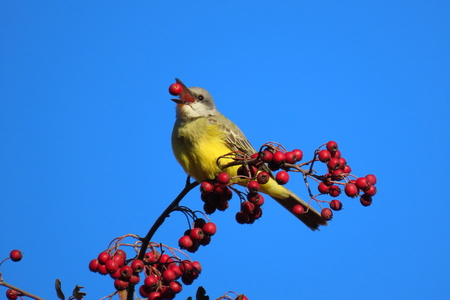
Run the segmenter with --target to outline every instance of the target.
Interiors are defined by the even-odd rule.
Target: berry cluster
[[[348,197],[353,198],[360,196],[360,201],[363,206],[368,206],[372,204],[372,197],[378,192],[375,185],[377,181],[376,176],[372,174],[367,175],[364,177],[357,177],[351,174],[352,169],[347,163],[346,159],[342,155],[338,147],[337,143],[333,141],[330,141],[320,147],[325,146],[326,149],[317,149],[316,154],[317,158],[315,160],[326,164],[327,172],[324,176],[315,176],[314,178],[319,182],[318,191],[322,194],[327,194],[334,198],[338,197],[342,192],[340,185],[344,187],[344,192]],[[334,199],[330,201],[325,201],[312,197],[312,198],[318,202],[328,202],[331,208],[323,208],[321,212],[322,216],[325,220],[330,220],[333,216],[332,210],[337,211],[342,210],[342,205],[341,201]]]
[[[121,249],[117,248],[121,246],[133,246],[137,251],[140,245],[138,241],[134,245],[121,242],[126,236],[117,239],[114,245],[109,249],[100,253],[97,258],[90,261],[89,268],[92,272],[96,272],[102,275],[109,275],[114,281],[114,286],[117,291],[123,290],[130,286],[135,286],[141,282],[141,277],[144,278],[143,283],[139,288],[139,292],[142,297],[154,300],[167,299],[174,299],[176,295],[182,291],[182,283],[187,285],[191,284],[199,275],[201,271],[201,266],[199,262],[189,260],[187,256],[181,257],[174,251],[184,254],[184,253],[176,249],[154,243],[150,243],[147,251],[142,259],[138,259],[137,256],[131,259],[127,259],[127,253]],[[169,251],[172,255],[165,254],[164,251]]]
[[[304,175],[311,201],[315,200],[321,208],[321,215],[324,220],[331,220],[334,212],[342,209],[342,202],[336,199],[329,201],[320,200],[311,193],[307,179],[311,178],[319,183],[318,187],[320,194],[328,194],[334,198],[338,197],[341,193],[341,186],[345,186],[344,189],[347,196],[352,197],[361,196],[360,201],[365,206],[372,204],[372,198],[376,193],[376,177],[372,174],[359,178],[351,174],[351,168],[343,158],[336,142],[330,141],[317,149],[312,160],[299,164],[303,157],[303,152],[298,149],[288,151],[280,145],[275,143],[267,143],[262,146],[259,152],[249,156],[244,155],[240,152],[234,152],[224,155],[220,159],[230,159],[234,160],[222,167],[225,168],[234,165],[240,165],[236,177],[232,178],[225,172],[219,174],[214,181],[206,181],[201,184],[201,197],[204,202],[204,209],[206,213],[211,214],[217,209],[223,211],[229,207],[228,201],[232,198],[232,190],[238,194],[241,200],[241,209],[236,215],[237,222],[241,224],[250,224],[262,216],[261,206],[264,202],[264,198],[260,193],[261,188],[272,178],[280,185],[285,185],[289,180],[289,172],[300,172]],[[313,168],[314,162],[324,162],[327,167],[327,173],[323,175],[317,175]],[[240,192],[231,186],[238,182],[246,182],[246,193]],[[293,213],[297,215],[305,213],[305,207],[296,204],[292,209]],[[321,203],[329,203],[330,208],[322,208]],[[309,165],[308,169],[301,168]],[[325,145],[327,149],[320,149]],[[278,173],[273,175],[270,171]]]
[[[186,251],[193,253],[197,251],[200,245],[204,246],[208,245],[211,241],[211,237],[216,233],[217,229],[216,225],[212,222],[207,222],[202,218],[197,218],[194,222],[192,229],[186,230],[183,236],[179,239],[178,244],[181,249],[186,249]]]
[[[221,211],[225,211],[229,206],[228,202],[233,196],[232,190],[228,187],[230,183],[230,176],[226,173],[222,173],[217,176],[215,181],[205,181],[201,183],[200,188],[201,194],[201,198],[204,203],[203,208],[206,214],[211,214],[217,210]]]

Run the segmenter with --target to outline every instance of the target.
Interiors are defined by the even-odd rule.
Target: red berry
[[[298,149],[295,149],[291,151],[294,153],[296,162],[299,161],[301,161],[303,157],[303,153],[302,150]]]
[[[256,181],[253,180],[248,182],[247,187],[250,193],[258,193],[260,189],[260,184]]]
[[[125,260],[122,254],[118,254],[116,253],[111,259],[117,263],[119,267],[119,268],[123,266],[125,264]]]
[[[192,262],[193,267],[195,267],[198,271],[200,274],[202,270],[202,268],[201,264],[197,261],[193,261],[195,262]]]
[[[280,169],[280,164],[277,164],[272,161],[273,162],[268,163],[268,168],[272,171],[276,171]]]
[[[333,157],[336,158],[340,158],[341,156],[341,151],[339,150],[334,151],[336,152],[331,152],[332,159]]]
[[[256,205],[260,206],[264,204],[264,198],[262,194],[256,193],[249,193],[247,196],[248,201]]]
[[[229,204],[228,201],[224,200],[221,200],[217,205],[217,207],[216,205],[217,210],[222,211],[224,211],[229,208]]]
[[[333,197],[338,197],[340,195],[341,191],[340,187],[336,185],[332,185],[329,190],[329,195]]]
[[[139,283],[140,281],[140,276],[138,274],[134,274],[129,278],[128,282],[133,285],[135,285]]]
[[[10,259],[15,262],[17,262],[21,260],[22,259],[22,255],[21,251],[17,250],[12,250],[10,253]]]
[[[327,221],[331,220],[333,216],[333,214],[332,210],[328,208],[324,208],[323,210],[322,208],[321,214],[322,218]]]
[[[126,253],[121,249],[120,249],[116,250],[116,251],[113,256],[118,256],[122,257],[125,262],[127,255],[126,257]]]
[[[204,236],[203,230],[200,228],[193,228],[190,233],[190,238],[194,241],[200,241]]]
[[[331,153],[327,150],[323,149],[325,150],[321,150],[318,154],[318,157],[321,162],[325,163],[329,161],[331,157]]]
[[[292,212],[296,215],[300,215],[304,213],[304,211],[305,211],[303,206],[299,204],[295,205],[294,206],[292,209]]]
[[[325,184],[326,183],[322,182],[318,185],[318,189],[321,194],[327,194],[329,190],[330,187]]]
[[[152,252],[148,252],[146,253],[145,253],[144,257],[144,261],[147,262],[156,262],[158,260],[154,253]],[[157,251],[156,253],[158,253]]]
[[[190,248],[193,244],[193,242],[190,236],[185,235],[180,238],[178,242],[179,246],[181,249],[185,249]]]
[[[141,287],[140,285],[139,291],[139,295],[140,293],[141,297],[145,298],[149,297],[149,295],[152,289],[151,289],[147,286],[146,285],[142,285]]]
[[[215,206],[211,205],[209,202],[205,202],[203,206],[203,209],[206,214],[211,214],[215,212],[216,210]]]
[[[351,173],[352,170],[350,166],[346,164],[343,169],[344,173],[349,173],[347,174]]]
[[[163,298],[161,296],[160,292],[151,292],[148,297],[149,300],[162,300]]]
[[[177,281],[173,281],[169,283],[169,287],[177,294],[181,292],[182,290],[182,285]]]
[[[169,263],[173,262],[173,259],[167,254],[162,254],[159,258],[159,262],[163,264]]]
[[[150,288],[154,288],[158,285],[159,281],[158,277],[154,276],[155,275],[150,275],[144,279],[144,285]]]
[[[256,206],[252,203],[248,201],[246,201],[241,204],[241,211],[247,214],[251,214],[253,211],[255,207]]]
[[[115,279],[114,284],[115,288],[120,291],[121,290],[123,290],[127,288],[129,284],[129,282],[119,279]]]
[[[363,191],[365,191],[369,190],[371,185],[369,181],[368,181],[366,177],[361,177],[357,179],[355,183],[356,187]]]
[[[333,170],[332,173],[332,180],[339,181],[343,180],[345,176],[343,175],[344,173],[345,172],[341,169],[336,169],[338,170]]]
[[[336,211],[338,211],[342,209],[342,203],[338,200],[335,199],[330,202],[330,208]]]
[[[199,241],[199,245],[205,246],[209,244],[211,240],[211,236],[207,235],[205,235],[202,240]]]
[[[247,224],[249,221],[249,215],[246,213],[242,211],[238,211],[240,212],[237,212],[235,217],[236,221],[240,224]]]
[[[359,192],[358,189],[355,184],[354,184],[350,182],[345,185],[344,191],[347,196],[352,198],[357,197]]]
[[[217,195],[223,195],[225,191],[226,187],[226,185],[220,183],[216,183],[214,184],[214,188],[213,192]],[[227,174],[228,175],[227,173],[223,173],[223,174]]]
[[[194,228],[202,228],[206,222],[203,218],[197,218],[196,220],[195,218],[194,225],[193,223]]]
[[[195,279],[195,278],[192,277],[192,276],[185,274],[183,274],[182,278],[181,276],[182,282],[186,285],[191,285]]]
[[[193,267],[192,262],[188,260],[185,260],[181,261],[179,265],[180,269],[183,273],[184,274],[190,271]]]
[[[162,273],[162,277],[161,277],[163,281],[168,282],[172,281],[176,279],[176,275],[174,271],[170,269],[167,269]]]
[[[340,168],[340,160],[337,158],[331,158],[327,163],[328,168],[331,170],[336,170]]]
[[[344,170],[345,167],[347,163],[346,159],[342,157],[339,157],[341,158],[337,158],[339,159],[340,169]]]
[[[174,263],[170,263],[172,264],[169,264],[169,269],[170,269],[175,273],[176,279],[177,279],[182,276],[183,273],[181,271],[178,265],[179,264]]]
[[[99,264],[99,263],[98,259],[94,259],[90,261],[89,266],[89,270],[93,272],[97,272]]]
[[[202,228],[205,235],[213,236],[216,232],[217,228],[215,224],[212,222],[207,222]]]
[[[254,176],[258,170],[258,168],[253,165],[243,165],[237,169],[237,175],[245,177],[253,178]]]
[[[106,266],[103,264],[99,264],[97,270],[98,273],[102,275],[107,275],[108,273],[107,269],[106,271]]]
[[[285,153],[284,153],[281,151],[276,151],[273,156],[272,161],[272,162],[276,164],[281,164],[279,163],[285,162],[286,158]]]
[[[217,182],[218,182],[225,185],[229,183],[230,179],[230,177],[228,173],[224,172],[220,173],[217,177]]]
[[[142,272],[142,271],[145,267],[144,263],[143,261],[139,259],[134,259],[131,264],[131,268],[132,268],[134,273],[138,273]]]
[[[133,269],[129,266],[126,265],[120,268],[121,274],[122,277],[125,278],[129,278],[133,273]]]
[[[331,153],[335,153],[338,149],[338,145],[337,143],[333,141],[329,141],[326,145],[327,150]]]
[[[369,188],[370,189],[364,192],[364,193],[370,196],[374,196],[377,192],[377,188],[373,185]]]
[[[370,175],[366,175],[365,178],[368,180],[370,184],[375,185],[377,181],[376,176],[372,174],[368,174]]]
[[[221,194],[221,199],[227,201],[231,199],[233,194],[231,189],[227,187],[225,187],[225,188],[222,195]]]
[[[110,258],[110,255],[106,252],[102,252],[98,255],[98,259],[99,263],[104,265]]]
[[[16,300],[21,294],[21,293],[13,289],[9,289],[6,291],[6,295],[7,299],[12,300]]]
[[[105,263],[106,270],[111,274],[116,272],[119,268],[119,266],[115,260],[111,259]]]
[[[296,160],[295,154],[292,152],[286,152],[285,155],[286,162],[290,164],[295,164]]]
[[[252,214],[250,216],[249,214],[250,220],[250,222],[252,218],[257,219],[259,219],[262,215],[262,210],[260,206],[255,206],[255,207]]]
[[[174,299],[176,295],[174,291],[168,286],[163,286],[160,292],[161,294],[161,298],[167,300]]]
[[[115,271],[117,272],[111,273],[109,274],[111,278],[115,279],[120,278],[121,278],[121,270],[119,269],[117,270]]]
[[[176,96],[180,95],[182,91],[182,87],[181,84],[175,83],[174,83],[169,86],[169,93],[174,96]]]
[[[360,203],[364,206],[370,206],[372,203],[372,197],[370,195],[364,194],[360,197]]]
[[[265,172],[266,171],[262,171],[258,173],[257,177],[257,181],[259,184],[263,184],[267,183],[270,179],[270,177],[269,173]]]
[[[200,191],[203,193],[207,194],[211,193],[214,189],[214,185],[210,182],[209,181],[205,181],[201,183],[200,187]]]
[[[275,178],[278,184],[282,185],[286,184],[289,180],[289,173],[283,170],[279,172],[278,172]]]
[[[260,153],[261,160],[266,163],[268,163],[272,161],[273,157],[273,153],[268,150],[265,150]]]

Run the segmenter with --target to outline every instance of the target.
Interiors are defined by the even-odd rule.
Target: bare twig
[[[40,300],[44,300],[44,299],[39,297],[35,295],[25,291],[10,284],[1,279],[1,273],[0,276],[0,286],[4,286],[11,289],[18,291],[23,296],[25,296],[33,299]]]

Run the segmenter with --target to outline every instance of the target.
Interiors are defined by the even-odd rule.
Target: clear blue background
[[[371,207],[362,207],[357,200],[341,197],[345,207],[321,232],[311,232],[271,199],[266,200],[263,218],[250,227],[236,224],[233,217],[239,206],[235,196],[228,211],[211,216],[219,229],[211,244],[191,256],[203,264],[204,271],[192,287],[186,287],[179,299],[186,299],[201,284],[213,300],[230,289],[254,299],[449,299],[450,264],[448,180],[450,71],[450,5],[448,1],[378,1],[255,1],[0,1],[0,258],[17,248],[25,253],[21,263],[6,262],[0,267],[6,281],[45,298],[54,298],[54,280],[59,277],[67,296],[76,284],[84,286],[89,299],[98,299],[113,292],[112,279],[89,272],[86,265],[116,237],[128,233],[144,235],[157,217],[184,186],[185,175],[172,156],[170,136],[174,120],[174,106],[167,89],[177,76],[189,86],[202,86],[211,92],[220,111],[237,123],[256,147],[267,141],[278,141],[290,149],[301,148],[310,157],[317,146],[334,139],[356,175],[377,174],[379,191]],[[153,239],[174,246],[188,225],[182,214],[173,214]],[[195,209],[202,208],[197,189],[181,203]],[[308,195],[299,177],[287,186],[306,199]]]

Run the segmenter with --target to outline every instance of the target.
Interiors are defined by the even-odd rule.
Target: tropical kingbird
[[[172,134],[172,146],[175,157],[188,175],[200,182],[207,180],[213,180],[220,172],[226,172],[232,177],[237,175],[238,166],[234,166],[223,169],[219,167],[217,158],[233,151],[240,151],[250,155],[257,153],[240,129],[231,121],[218,111],[212,98],[208,91],[199,87],[188,88],[177,78],[177,82],[183,87],[178,99],[171,99],[177,103],[176,110],[176,120]],[[293,214],[310,228],[315,231],[321,225],[328,225],[318,212],[292,192],[279,184],[272,178],[267,183],[261,185],[261,192],[270,196],[292,213],[292,208],[299,203],[305,210],[304,214]],[[237,183],[245,186],[247,182],[239,179]]]

